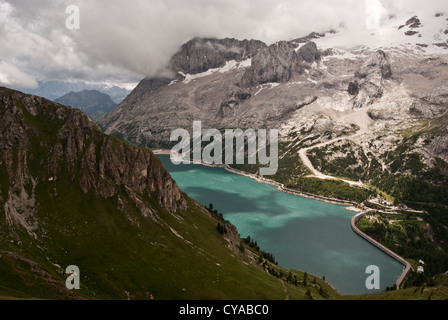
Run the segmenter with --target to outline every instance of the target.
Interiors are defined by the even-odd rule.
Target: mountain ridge
[[[28,95],[2,87],[0,93],[0,295],[1,299],[158,299],[284,299],[286,292],[297,298],[305,299],[308,288],[319,300],[338,295],[328,284],[318,278],[319,287],[301,287],[281,281],[287,271],[265,260],[243,243],[235,227],[216,212],[197,203],[183,193],[155,155],[148,149],[134,147],[114,137],[104,135],[93,121],[81,112],[36,96]],[[72,265],[78,266],[81,274],[79,290],[69,291],[65,285],[65,268]],[[270,267],[275,276],[265,270]]]
[[[109,95],[96,90],[89,90],[85,89],[85,90],[77,92],[72,91],[54,100],[56,102],[68,106],[79,109],[89,116],[95,121],[99,120],[105,114],[111,111],[117,104],[113,102]]]
[[[87,83],[83,81],[67,81],[49,80],[45,81],[41,80],[43,81],[38,81],[38,86],[34,89],[24,89],[12,88],[28,94],[32,94],[37,96],[41,96],[45,98],[53,101],[58,98],[72,91],[77,92],[84,90],[96,90],[109,95],[115,103],[119,103],[132,91],[125,88],[103,84],[93,84]]]

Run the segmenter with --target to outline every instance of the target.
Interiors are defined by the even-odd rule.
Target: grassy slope
[[[283,287],[279,280],[252,265],[247,257],[231,251],[226,246],[225,240],[216,229],[216,221],[197,210],[191,209],[180,216],[180,220],[160,207],[158,211],[165,222],[194,245],[188,244],[168,230],[145,219],[135,210],[128,208],[127,212],[141,228],[131,226],[124,215],[116,211],[113,201],[92,204],[90,199],[77,198],[75,187],[66,191],[72,195],[69,207],[61,201],[49,200],[43,211],[52,213],[41,215],[47,222],[48,238],[41,243],[51,257],[51,261],[62,266],[73,264],[79,266],[81,273],[81,290],[77,293],[88,298],[105,299],[123,299],[127,297],[124,291],[128,291],[133,298],[146,299],[152,296],[157,299],[284,299],[285,295]],[[9,296],[21,298],[53,298],[58,295],[41,279],[32,280],[32,273],[26,265],[17,261],[12,261],[3,256],[0,264],[3,268],[0,277],[0,296]],[[48,270],[55,269],[42,259],[42,255],[31,243],[17,250],[39,262],[42,267]],[[292,298],[304,299],[306,289],[287,285]],[[52,225],[57,225],[59,230],[50,230]],[[55,277],[63,280],[64,275],[60,276],[53,272]],[[16,268],[19,263],[24,266]]]
[[[79,188],[80,166],[75,164],[73,173],[67,168],[61,172],[56,181],[49,181],[45,161],[57,140],[56,134],[62,125],[61,121],[56,119],[51,121],[39,115],[35,117],[26,112],[20,100],[15,103],[24,113],[26,121],[39,131],[39,135],[31,136],[31,146],[27,156],[27,164],[31,175],[38,182],[34,191],[37,201],[35,214],[39,222],[38,240],[34,240],[20,227],[10,228],[4,214],[0,215],[0,250],[5,253],[0,257],[0,297],[9,299],[20,298],[66,299],[73,297],[64,287],[66,276],[63,272],[68,265],[78,265],[81,275],[81,289],[74,292],[80,297],[98,299],[285,299],[284,286],[279,279],[254,266],[247,256],[229,249],[226,241],[216,228],[216,221],[197,208],[193,201],[189,200],[189,208],[186,212],[172,214],[159,205],[154,195],[142,195],[142,200],[151,206],[160,218],[161,222],[157,223],[143,217],[123,189],[115,196],[106,200],[99,197],[92,192],[86,195]],[[4,165],[0,165],[1,183],[0,213],[3,209],[3,203],[9,194],[7,173]],[[292,298],[305,299],[307,288],[286,285]],[[102,133],[96,132],[91,136],[84,137],[89,141]],[[5,252],[14,252],[19,258],[10,257]],[[329,290],[330,297],[337,297],[338,293]],[[17,167],[17,156],[14,161]]]
[[[438,275],[434,277],[433,282],[426,284],[396,291],[388,291],[369,295],[347,296],[342,297],[345,300],[448,300],[448,276],[444,275]]]

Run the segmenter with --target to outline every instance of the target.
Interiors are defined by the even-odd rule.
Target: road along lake
[[[211,167],[195,164],[172,164],[168,155],[157,155],[182,190],[195,200],[207,206],[211,203],[224,217],[237,227],[241,237],[249,236],[256,241],[262,250],[272,253],[279,265],[285,268],[303,271],[321,278],[325,276],[325,280],[338,290],[342,294],[359,294],[379,292],[394,284],[404,270],[404,265],[356,234],[351,228],[351,218],[357,213],[342,206],[279,191],[275,186],[258,182],[254,179],[227,171],[223,168]],[[371,265],[378,266],[380,271],[380,290],[367,290],[366,279],[370,276],[366,272],[366,268]]]

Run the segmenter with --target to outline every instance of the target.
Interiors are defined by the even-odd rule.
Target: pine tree
[[[306,295],[307,299],[312,300],[313,298],[312,299],[312,295],[309,288],[306,293]]]
[[[291,271],[289,271],[287,279],[287,282],[291,283],[292,281],[292,275]]]

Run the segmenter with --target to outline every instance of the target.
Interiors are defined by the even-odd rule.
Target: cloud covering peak
[[[146,76],[154,76],[163,73],[170,58],[183,43],[194,37],[231,37],[241,39],[257,39],[268,43],[300,37],[314,31],[323,32],[344,24],[348,28],[370,28],[387,16],[401,12],[433,14],[437,11],[448,10],[446,0],[432,0],[430,4],[414,0],[304,0],[259,0],[255,1],[243,0],[150,0],[146,1],[102,0],[0,0],[0,37],[2,41],[0,48],[0,84],[21,87],[34,87],[37,80],[80,80],[96,82],[123,83],[137,82]],[[70,30],[66,28],[66,8],[70,5],[78,6],[80,11],[80,30]]]

